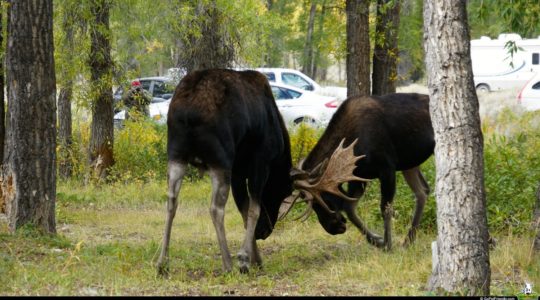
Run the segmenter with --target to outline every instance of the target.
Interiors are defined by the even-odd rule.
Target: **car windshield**
[[[293,99],[297,98],[301,96],[301,93],[288,89],[272,86],[272,92],[276,100],[284,100]]]
[[[309,82],[308,82],[298,75],[290,73],[283,73],[281,77],[282,77],[283,82],[286,84],[305,89],[310,86]]]
[[[174,93],[175,86],[171,82],[159,81],[155,81],[153,91],[153,96],[156,97],[164,98],[173,93]]]

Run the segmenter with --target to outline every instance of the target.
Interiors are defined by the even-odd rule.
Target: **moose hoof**
[[[384,240],[382,237],[375,235],[372,236],[368,236],[367,240],[368,240],[369,243],[379,248],[385,247]]]
[[[238,254],[237,259],[238,257],[239,267],[240,273],[245,274],[249,273],[249,259],[248,255],[244,254]]]
[[[166,278],[169,276],[169,268],[168,264],[165,264],[161,263],[157,265],[157,273],[159,277]]]

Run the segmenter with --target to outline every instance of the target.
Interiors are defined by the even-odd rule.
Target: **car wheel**
[[[476,87],[477,94],[478,93],[489,93],[490,91],[490,89],[488,85],[486,84],[481,84]]]

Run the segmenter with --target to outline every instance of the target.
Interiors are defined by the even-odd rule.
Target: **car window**
[[[539,90],[540,90],[540,81],[536,83],[532,86],[532,89]]]
[[[533,53],[532,56],[532,64],[534,65],[538,65],[540,60],[540,54],[538,53]]]
[[[262,73],[267,77],[268,81],[273,82],[275,82],[275,74],[273,73],[267,72]]]
[[[140,82],[143,89],[146,89],[144,90],[148,91],[150,90],[150,86],[151,82],[150,80],[141,80]]]
[[[286,84],[305,89],[309,90],[313,88],[309,82],[308,82],[297,74],[289,73],[283,73],[281,77],[282,77],[282,81]]]
[[[299,98],[302,94],[296,91],[289,89],[283,89],[293,98]]]
[[[283,89],[276,87],[273,86],[272,88],[272,92],[275,99],[276,100],[286,100],[294,98],[290,95]]]
[[[297,98],[301,96],[301,93],[294,91],[289,89],[272,86],[272,92],[276,100],[289,100]]]
[[[161,97],[165,94],[172,94],[174,91],[174,87],[170,83],[162,81],[154,81],[153,96],[154,97]]]

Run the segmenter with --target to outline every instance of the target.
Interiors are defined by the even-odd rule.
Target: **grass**
[[[41,236],[26,227],[12,235],[7,233],[7,227],[3,222],[0,232],[0,295],[206,295],[211,296],[320,295],[413,295],[418,296],[431,295],[424,287],[431,273],[431,241],[435,239],[435,233],[431,230],[423,228],[416,243],[412,247],[404,248],[397,244],[403,239],[405,230],[394,223],[394,251],[386,253],[367,244],[364,237],[352,226],[344,235],[331,236],[324,231],[313,214],[306,222],[294,221],[292,215],[278,223],[273,234],[265,240],[258,243],[263,259],[263,269],[254,269],[248,274],[240,274],[235,266],[233,273],[223,273],[220,254],[214,229],[209,214],[210,185],[208,179],[195,183],[185,183],[181,191],[181,201],[173,227],[170,256],[171,260],[169,280],[156,277],[154,265],[159,253],[165,218],[166,185],[164,181],[145,184],[139,183],[101,187],[83,186],[72,181],[58,184],[57,236]],[[539,255],[531,251],[532,237],[498,234],[498,247],[491,252],[492,295],[518,295],[526,281],[540,289]],[[231,253],[234,257],[241,244],[244,233],[241,217],[230,197],[225,213],[226,231]],[[85,195],[81,200],[78,195]]]

